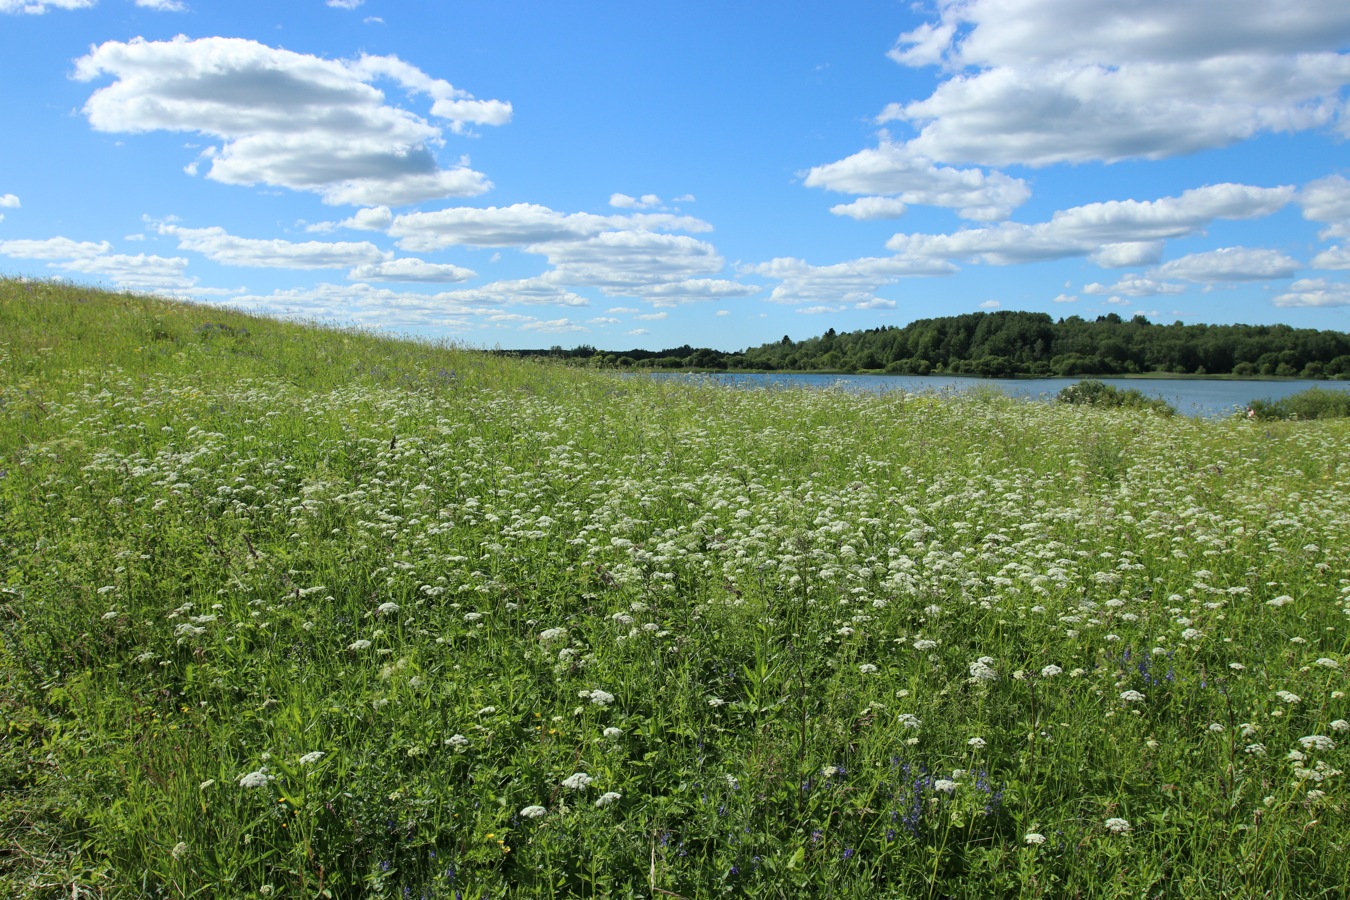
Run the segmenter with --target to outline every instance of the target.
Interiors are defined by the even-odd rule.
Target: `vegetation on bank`
[[[610,375],[60,285],[0,282],[0,820],[0,895],[19,897],[1112,897],[1341,896],[1350,880],[1350,703],[1350,422],[1210,421],[1093,404],[1019,402],[989,391],[944,398],[802,390],[749,391]]]
[[[1119,389],[1095,380],[1084,380],[1063,388],[1056,397],[1062,403],[1110,408],[1144,409],[1171,416],[1176,414],[1176,408],[1163,399],[1149,397],[1136,389]]]
[[[872,372],[925,375],[937,373],[985,377],[1050,376],[1103,376],[1157,373],[1161,374],[1254,377],[1350,378],[1350,334],[1276,326],[1154,324],[1141,315],[1126,321],[1112,313],[1091,321],[1075,316],[1055,320],[1043,313],[1000,311],[919,320],[907,324],[838,334],[832,328],[821,336],[801,341],[783,340],[733,353],[687,346],[659,351],[601,352],[592,347],[504,352],[513,356],[545,356],[598,367],[717,370]]]
[[[1252,417],[1263,420],[1280,419],[1315,419],[1350,418],[1350,392],[1327,390],[1315,387],[1278,400],[1260,399],[1253,400],[1249,405]]]

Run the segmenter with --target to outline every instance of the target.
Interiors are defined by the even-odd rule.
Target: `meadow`
[[[990,391],[945,398],[794,389],[751,391],[641,379],[48,282],[0,281],[0,670],[0,895],[19,897],[838,897],[1343,897],[1350,893],[1350,702],[1350,421],[1203,421],[1141,409],[1016,401]]]

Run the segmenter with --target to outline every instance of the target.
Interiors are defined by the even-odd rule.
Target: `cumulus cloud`
[[[1292,277],[1301,266],[1297,261],[1273,250],[1241,247],[1229,247],[1189,255],[1167,262],[1150,273],[1160,278],[1177,278],[1192,282],[1213,283],[1282,279]]]
[[[1344,122],[1343,87],[1350,82],[1350,57],[1341,51],[1350,37],[1350,8],[1340,0],[1306,0],[1293,7],[1260,0],[1138,0],[1127,5],[1101,0],[972,0],[939,4],[939,19],[901,36],[890,56],[907,67],[940,64],[945,78],[927,99],[889,105],[877,119],[907,122],[919,131],[906,148],[939,162],[1003,166],[1167,157],[1231,144],[1264,132],[1295,132]]]
[[[1161,257],[1161,240],[1196,234],[1214,219],[1247,220],[1272,214],[1290,202],[1295,192],[1293,187],[1263,188],[1237,184],[1219,184],[1188,190],[1177,196],[1151,201],[1124,200],[1093,203],[1056,212],[1049,221],[1033,224],[1006,222],[982,228],[965,229],[949,234],[900,233],[888,240],[887,248],[909,259],[972,260],[997,266],[1090,255],[1099,266],[1112,267],[1152,264]]]
[[[533,278],[497,281],[480,287],[449,292],[446,296],[462,304],[498,305],[507,304],[554,305],[574,307],[584,307],[590,305],[587,299],[544,277],[537,276]]]
[[[554,267],[549,277],[562,284],[595,286],[611,294],[631,294],[635,289],[655,287],[721,272],[725,262],[711,244],[688,236],[639,231],[610,231],[579,241],[559,241],[528,246],[527,251],[544,255]]]
[[[48,261],[49,267],[77,273],[108,278],[119,288],[152,291],[172,291],[190,288],[196,281],[184,275],[188,260],[178,257],[168,258],[155,255],[139,254],[134,256],[111,253],[112,247],[108,242],[82,242],[63,237],[45,239],[21,239],[0,241],[0,255],[23,259]]]
[[[859,220],[874,220],[898,218],[906,212],[907,206],[904,201],[893,197],[870,196],[861,198],[848,204],[839,204],[830,208],[830,212],[835,215],[846,216]]]
[[[392,56],[363,56],[355,60],[332,60],[275,48],[251,40],[216,37],[193,40],[181,36],[169,41],[107,41],[76,62],[75,77],[86,82],[111,75],[113,83],[95,91],[83,108],[92,126],[102,132],[133,133],[166,130],[206,135],[224,142],[209,152],[209,178],[228,184],[264,184],[318,193],[326,203],[393,206],[452,196],[473,196],[489,189],[490,181],[464,163],[442,168],[434,152],[445,142],[443,127],[389,102],[373,82],[390,80],[410,95],[431,100],[430,115],[458,131],[475,124],[498,125],[510,121],[511,104],[496,100],[482,101]]]
[[[390,259],[392,254],[381,250],[370,242],[294,242],[278,239],[251,239],[229,234],[221,227],[187,228],[170,224],[156,226],[159,233],[176,237],[179,249],[197,252],[222,265],[269,268],[310,269],[337,268],[381,263]]]
[[[42,14],[51,9],[79,9],[93,7],[98,0],[0,0],[0,13],[17,14]]]
[[[878,146],[860,151],[844,159],[810,169],[803,180],[806,185],[852,194],[877,195],[867,199],[878,200],[883,195],[891,200],[889,209],[894,212],[896,204],[925,205],[954,208],[964,218],[982,221],[996,221],[1006,218],[1030,197],[1030,189],[1024,181],[996,172],[939,166],[929,157],[915,152],[908,146],[893,141],[884,133]],[[831,210],[837,214],[854,215],[849,210],[863,211],[888,208],[877,204],[838,206]]]
[[[182,12],[187,10],[186,5],[178,0],[135,0],[136,6],[151,9],[158,11],[173,12]]]
[[[637,198],[621,193],[613,193],[609,200],[610,205],[617,208],[632,209],[646,209],[658,207],[662,204],[659,196],[652,194],[646,194]]]
[[[839,301],[856,304],[876,301],[875,291],[903,278],[942,275],[953,273],[956,267],[944,261],[920,261],[891,257],[857,259],[826,266],[814,266],[795,258],[779,258],[750,267],[746,271],[780,281],[767,299],[772,302],[787,304],[817,304]]]
[[[357,266],[348,273],[347,279],[358,281],[437,283],[459,283],[473,277],[476,273],[469,269],[450,264],[432,264],[416,258],[400,258]]]
[[[586,213],[561,213],[541,205],[522,203],[504,207],[457,207],[427,212],[414,212],[396,216],[387,229],[389,234],[398,238],[400,248],[415,251],[435,250],[454,245],[495,246],[501,247],[584,240],[608,231],[622,229],[699,232],[711,231],[711,226],[697,218],[664,214],[640,214],[629,216],[603,216]]]
[[[1303,217],[1310,221],[1328,223],[1329,227],[1323,230],[1321,237],[1325,239],[1336,237],[1345,238],[1350,237],[1350,180],[1340,175],[1333,175],[1308,183],[1298,194],[1298,202],[1303,209]]]
[[[1337,270],[1350,269],[1350,248],[1339,246],[1334,246],[1314,256],[1310,264],[1312,268],[1323,269],[1333,269]]]
[[[1113,285],[1105,285],[1093,282],[1084,286],[1083,292],[1090,295],[1106,295],[1139,297],[1182,293],[1186,290],[1185,286],[1156,280],[1145,276],[1131,275],[1123,278]],[[1063,302],[1058,297],[1055,302]]]
[[[1318,308],[1350,306],[1350,283],[1338,282],[1331,282],[1321,279],[1300,279],[1292,283],[1289,291],[1276,297],[1273,302],[1275,306],[1283,308]]]
[[[11,193],[0,195],[0,208],[19,208],[21,204],[18,196]]]

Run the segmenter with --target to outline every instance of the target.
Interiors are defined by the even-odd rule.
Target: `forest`
[[[822,335],[795,342],[787,335],[778,341],[734,352],[684,346],[660,350],[601,351],[586,345],[566,349],[496,351],[509,356],[546,356],[599,367],[717,370],[862,372],[971,375],[988,378],[1026,376],[1103,376],[1157,373],[1161,374],[1350,378],[1350,333],[1274,325],[1154,324],[1141,314],[1127,320],[1113,313],[1090,320],[1075,315],[1055,320],[1044,312],[994,311],[917,320],[906,325],[837,333],[832,327]]]

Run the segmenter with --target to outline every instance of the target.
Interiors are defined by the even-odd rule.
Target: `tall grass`
[[[60,285],[0,283],[0,662],[7,737],[0,749],[0,891],[16,896],[201,897],[638,897],[1343,896],[1350,874],[1345,776],[1350,575],[1350,429],[1344,422],[1211,422],[1085,405],[798,390],[748,391],[609,376]]]

